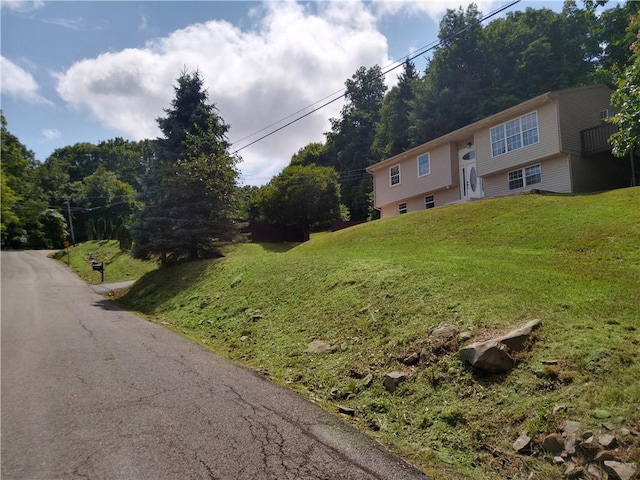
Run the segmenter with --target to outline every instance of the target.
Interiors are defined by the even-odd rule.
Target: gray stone
[[[499,337],[481,342],[476,342],[460,349],[459,354],[461,358],[477,368],[495,373],[506,372],[511,370],[514,365],[514,361],[510,354],[510,350],[517,351],[522,350],[532,330],[541,324],[540,320],[534,320],[519,328]]]
[[[553,454],[557,454],[563,451],[565,447],[565,442],[561,434],[556,433],[547,435],[543,440],[542,443],[543,448],[548,452]]]
[[[615,479],[622,480],[631,480],[634,476],[637,469],[635,464],[631,463],[625,463],[614,461],[604,461],[605,470]]]
[[[526,434],[521,434],[516,440],[513,444],[513,449],[517,452],[521,452],[530,450],[531,437],[530,437]]]
[[[338,405],[337,407],[339,413],[351,416],[355,416],[356,412],[353,408],[341,405]]]
[[[564,473],[565,477],[569,479],[578,478],[583,475],[584,471],[583,467],[580,466],[572,463],[567,463],[567,468],[566,468]]]
[[[392,392],[396,390],[400,383],[401,383],[407,379],[408,375],[406,372],[396,371],[386,373],[383,381],[383,385],[387,391]]]
[[[608,449],[611,448],[615,448],[616,444],[617,444],[617,440],[615,436],[611,434],[604,434],[599,436],[598,440],[599,444]]]
[[[523,326],[504,335],[496,339],[504,344],[510,349],[514,351],[521,351],[524,347],[532,330],[540,326],[542,322],[538,319],[529,322]]]
[[[371,373],[368,373],[361,381],[362,385],[366,387],[368,387],[372,382],[374,377],[373,376]]]
[[[307,345],[307,353],[314,353],[318,354],[325,353],[330,353],[335,351],[336,347],[331,345],[327,342],[320,340],[314,340]]]
[[[561,428],[562,432],[567,435],[571,434],[575,434],[581,427],[581,423],[577,421],[576,421],[569,420],[565,421]]]
[[[576,453],[576,445],[577,439],[575,433],[570,433],[572,434],[567,435],[565,442],[565,451],[570,455],[572,455]]]
[[[565,459],[561,456],[555,456],[553,460],[553,463],[556,465],[561,465],[565,463]]]
[[[430,340],[434,343],[439,345],[443,345],[448,343],[456,338],[459,331],[458,327],[449,324],[445,324],[433,330],[430,336]]]
[[[414,365],[420,361],[420,352],[418,351],[414,351],[416,352],[413,352],[403,356],[400,361],[404,364],[407,365]]]
[[[586,472],[589,477],[590,478],[596,480],[603,480],[606,478],[604,472],[597,466],[593,464],[589,464],[586,468]]]
[[[602,419],[611,417],[611,413],[608,411],[604,409],[598,409],[594,410],[593,415],[595,418]]]
[[[555,405],[552,411],[554,415],[557,414],[562,411],[566,411],[567,409],[568,408],[564,405]]]
[[[617,456],[615,451],[608,450],[604,450],[599,452],[598,452],[594,458],[594,461],[601,463],[605,461],[620,461],[620,460]]]
[[[510,356],[508,347],[496,340],[491,340],[483,342],[477,342],[461,349],[459,353],[460,357],[474,367],[494,373],[506,372],[511,370],[514,365],[514,359]]]

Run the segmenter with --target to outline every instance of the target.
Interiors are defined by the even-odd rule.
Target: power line
[[[243,140],[250,138],[311,107],[341,92],[340,96],[326,102],[315,108],[251,142],[233,151],[233,155],[251,146],[276,133],[301,120],[327,106],[343,98],[346,94],[346,87],[345,87],[308,106],[301,109],[263,128],[232,143],[232,146],[239,143]],[[401,66],[404,62],[412,60],[432,50],[446,42],[450,41],[472,28],[508,9],[520,2],[522,0],[515,0],[510,3],[493,11],[451,35],[443,39],[423,47],[407,55],[400,60],[393,62],[382,71],[378,78],[382,77]]]

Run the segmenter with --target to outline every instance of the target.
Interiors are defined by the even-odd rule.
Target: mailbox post
[[[104,281],[104,262],[93,262],[92,265],[92,269],[95,271],[100,271],[101,273],[101,283],[105,282]]]

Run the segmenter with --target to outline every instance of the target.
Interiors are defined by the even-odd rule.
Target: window
[[[407,203],[405,202],[401,202],[403,203],[398,204],[398,212],[399,214],[403,214],[407,213]]]
[[[435,206],[435,200],[434,195],[427,195],[424,200],[425,202],[425,208],[427,209],[434,208]]]
[[[430,156],[428,152],[417,157],[417,161],[418,177],[421,177],[430,174]]]
[[[393,186],[400,184],[400,165],[396,165],[392,167],[391,167],[389,171],[390,175],[390,185]]]
[[[491,128],[490,132],[492,151],[492,156],[494,157],[510,151],[516,150],[535,143],[539,141],[538,133],[537,112],[533,112],[495,127]]]
[[[509,190],[512,190],[539,183],[541,182],[541,164],[530,166],[525,168],[508,172],[508,180]]]

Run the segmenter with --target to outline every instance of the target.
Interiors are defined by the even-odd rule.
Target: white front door
[[[472,147],[459,150],[460,182],[460,195],[462,199],[467,199],[480,198],[484,197],[484,191],[483,180],[478,175],[476,163],[475,151]]]

